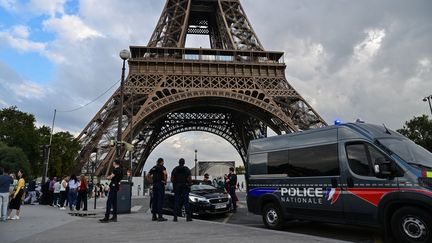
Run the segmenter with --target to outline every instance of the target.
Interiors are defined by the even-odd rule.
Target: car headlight
[[[227,198],[230,199],[231,199],[231,197],[228,193],[227,195]]]
[[[207,199],[203,197],[191,195],[189,195],[189,200],[192,202],[207,202]]]

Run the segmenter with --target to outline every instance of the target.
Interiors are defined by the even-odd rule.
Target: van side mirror
[[[393,162],[387,158],[379,158],[375,160],[374,164],[374,168],[375,176],[378,178],[384,179],[386,178],[393,177],[393,175],[395,171],[393,167]]]

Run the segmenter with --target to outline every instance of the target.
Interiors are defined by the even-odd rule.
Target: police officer
[[[182,157],[179,161],[179,166],[175,167],[171,174],[171,182],[173,183],[173,187],[175,196],[175,202],[173,215],[174,215],[173,221],[177,223],[177,216],[183,204],[185,208],[186,212],[186,221],[192,221],[191,214],[192,214],[190,209],[189,200],[190,185],[192,184],[191,172],[189,168],[185,166],[185,161]]]
[[[153,185],[152,209],[153,216],[152,219],[154,221],[166,221],[167,219],[163,217],[163,207],[165,192],[165,186],[167,179],[167,172],[164,166],[164,162],[163,158],[159,158],[156,165],[150,170],[147,176],[148,181],[152,181]]]
[[[237,203],[238,199],[236,195],[237,177],[237,176],[234,172],[234,167],[230,167],[229,169],[229,173],[227,176],[226,183],[228,184],[227,186],[229,195],[230,195],[232,200],[233,212],[236,212],[237,208]]]
[[[120,167],[120,160],[115,160],[113,164],[114,168],[111,174],[106,178],[112,181],[110,182],[109,186],[110,188],[107,201],[106,204],[106,211],[105,216],[104,218],[99,220],[101,223],[116,222],[117,222],[117,193],[119,189],[120,185],[120,181],[122,180],[123,176],[123,171]],[[111,209],[112,206],[112,215],[113,215],[111,219],[109,217]]]

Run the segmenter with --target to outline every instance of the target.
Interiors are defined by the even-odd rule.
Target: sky
[[[358,118],[371,123],[384,124],[393,129],[401,128],[406,120],[424,114],[430,115],[428,105],[421,100],[432,93],[432,0],[365,0],[361,1],[339,0],[243,0],[242,4],[261,42],[268,51],[285,51],[286,75],[288,81],[314,108],[330,125],[336,118],[348,123]],[[114,91],[120,78],[122,61],[118,56],[119,51],[131,45],[146,45],[164,6],[164,0],[0,0],[0,109],[12,106],[35,115],[38,126],[51,124],[54,110],[58,110],[55,131],[66,130],[78,135]],[[145,169],[153,164],[157,157],[164,157],[171,168],[180,156],[185,158],[188,166],[193,166],[194,150],[198,149],[198,160],[234,160],[240,163],[240,158],[230,144],[217,136],[198,132],[189,132],[169,138],[151,154]],[[189,38],[187,44],[191,47],[208,46],[201,38]],[[74,112],[63,112],[85,105],[115,85],[112,89],[96,101]]]

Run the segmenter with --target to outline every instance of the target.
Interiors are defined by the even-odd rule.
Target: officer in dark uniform
[[[236,195],[237,177],[235,173],[234,174],[234,169],[235,168],[231,167],[229,169],[229,175],[228,173],[226,182],[228,185],[228,192],[231,197],[233,209],[233,212],[236,212],[237,208],[237,203],[238,199]]]
[[[110,188],[107,201],[106,204],[106,211],[105,216],[104,218],[99,220],[102,223],[107,223],[111,221],[113,222],[117,222],[117,193],[119,189],[120,185],[120,181],[122,180],[123,176],[123,171],[120,167],[120,160],[115,160],[113,164],[114,168],[111,175],[110,175],[106,178],[111,180],[111,181],[109,185]],[[111,219],[109,217],[111,209],[112,206],[112,213],[113,215]]]
[[[183,205],[186,211],[186,221],[192,221],[191,215],[192,215],[190,208],[189,202],[189,198],[190,186],[192,183],[191,172],[189,168],[185,166],[185,161],[182,157],[179,161],[179,166],[175,167],[171,175],[171,182],[173,183],[173,187],[175,196],[175,202],[173,215],[174,215],[173,221],[177,223],[177,216],[179,212]]]
[[[156,165],[150,170],[147,176],[148,181],[152,182],[153,184],[152,210],[153,217],[152,218],[153,221],[166,221],[167,219],[163,217],[163,207],[165,192],[165,186],[167,179],[167,172],[164,166],[164,160],[161,158],[159,158]]]

